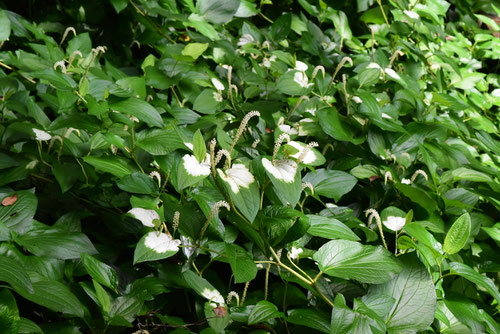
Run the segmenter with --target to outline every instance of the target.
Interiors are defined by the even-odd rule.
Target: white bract
[[[290,135],[294,135],[298,134],[298,131],[294,128],[289,125],[283,124],[282,124],[277,127],[284,133],[286,133]]]
[[[151,249],[157,253],[164,253],[168,251],[178,251],[181,241],[176,239],[175,240],[169,235],[165,233],[159,233],[155,231],[147,233],[144,243],[147,248]]]
[[[402,78],[393,70],[389,68],[384,69],[385,73],[394,79],[398,80]]]
[[[212,78],[211,81],[215,88],[219,91],[223,91],[225,88],[223,84],[217,79],[216,78]]]
[[[292,160],[287,159],[274,161],[274,164],[266,158],[262,158],[262,163],[265,169],[270,173],[277,179],[283,181],[287,183],[292,183],[294,180],[297,168],[297,164]]]
[[[297,259],[299,255],[300,254],[304,251],[303,250],[302,248],[298,248],[292,247],[290,253],[290,258],[293,259]]]
[[[409,17],[413,19],[419,19],[419,14],[413,11],[405,10],[404,9],[404,14],[405,14]]]
[[[305,148],[307,146],[294,141],[289,141],[288,144],[298,150],[298,152],[290,156],[296,159],[298,159],[304,150]],[[309,164],[315,161],[316,159],[315,153],[310,149],[305,155],[305,157],[301,161],[305,164]]]
[[[241,164],[235,164],[225,172],[220,169],[217,170],[220,176],[225,182],[229,184],[233,193],[238,193],[240,187],[248,188],[253,181],[254,183],[254,178],[245,165]]]
[[[301,61],[298,61],[297,59],[295,69],[296,70],[303,72],[307,70],[308,69],[308,65]]]
[[[187,154],[183,156],[182,161],[184,167],[188,174],[192,176],[208,176],[210,173],[210,155],[206,153],[206,158],[202,162],[198,162],[195,156]]]
[[[132,215],[132,216],[140,221],[145,226],[150,227],[154,227],[153,221],[156,220],[160,220],[160,216],[159,215],[155,210],[139,208],[134,208],[128,211],[128,213]]]
[[[42,130],[36,129],[34,128],[32,129],[35,135],[36,135],[36,139],[42,141],[46,141],[51,139],[52,137],[50,134]]]
[[[223,304],[226,302],[225,301],[221,294],[216,290],[211,290],[205,287],[201,294],[204,297],[210,301],[214,302],[218,304]]]
[[[404,227],[406,220],[404,217],[390,216],[386,218],[388,219],[384,221],[383,222],[384,226],[385,226],[389,229],[394,231],[398,231],[402,229]]]
[[[304,72],[295,72],[294,77],[294,81],[300,85],[302,87],[307,88],[314,84],[308,82],[308,78]]]
[[[239,46],[243,46],[250,43],[254,42],[254,38],[249,34],[244,34],[239,40],[237,44]]]

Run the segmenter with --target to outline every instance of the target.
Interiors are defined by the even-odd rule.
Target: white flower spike
[[[156,220],[160,220],[160,216],[159,215],[155,210],[139,208],[134,208],[128,211],[128,213],[132,215],[132,216],[140,221],[145,226],[150,227],[154,227],[153,221]]]

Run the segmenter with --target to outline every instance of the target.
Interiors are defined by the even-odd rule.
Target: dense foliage
[[[129,333],[133,332],[272,333],[500,333],[499,317],[500,169],[499,113],[500,99],[500,43],[499,8],[489,1],[449,0],[338,1],[318,0],[278,1],[228,0],[64,0],[9,3],[0,10],[0,282],[0,333]]]

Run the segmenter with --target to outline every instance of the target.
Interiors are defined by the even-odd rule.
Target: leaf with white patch
[[[266,158],[262,158],[262,164],[274,187],[276,193],[281,202],[285,205],[291,205],[293,208],[298,203],[301,193],[301,176],[299,172],[297,172],[297,165],[294,160],[287,159],[274,161],[274,163]]]
[[[233,166],[225,171],[218,169],[217,171],[219,178],[230,196],[234,204],[243,215],[252,223],[258,212],[260,204],[259,190],[254,178],[245,165],[241,164],[234,164]]]
[[[404,226],[406,222],[406,213],[398,208],[390,206],[384,209],[381,213],[381,219],[384,226],[389,229],[393,231],[397,231],[401,230]]]
[[[134,254],[134,264],[142,262],[158,260],[163,259],[170,257],[178,252],[180,243],[180,240],[173,239],[171,236],[165,233],[160,233],[156,231],[152,231],[144,235],[141,239],[137,244]]]
[[[155,219],[159,224],[160,217],[158,213],[154,210],[150,209],[137,208],[133,208],[127,212],[129,214],[140,221],[144,226],[149,227],[155,227]]]
[[[194,155],[187,154],[183,156],[178,165],[177,172],[177,184],[178,190],[181,190],[197,183],[207,177],[210,173],[210,158],[209,154],[206,154],[206,158],[201,162],[198,161]]]
[[[314,148],[310,148],[306,153],[301,162],[302,163],[309,166],[319,166],[324,164],[326,160],[320,152]],[[289,141],[285,146],[285,154],[292,158],[296,160],[300,157],[304,150],[307,145],[303,143],[295,141]]]

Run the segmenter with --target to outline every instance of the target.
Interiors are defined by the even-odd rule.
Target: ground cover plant
[[[342,1],[160,0],[62,1],[3,2],[0,11],[0,282],[0,333],[417,333],[498,333],[500,210],[499,156],[500,56],[500,7],[491,1],[445,0]]]

